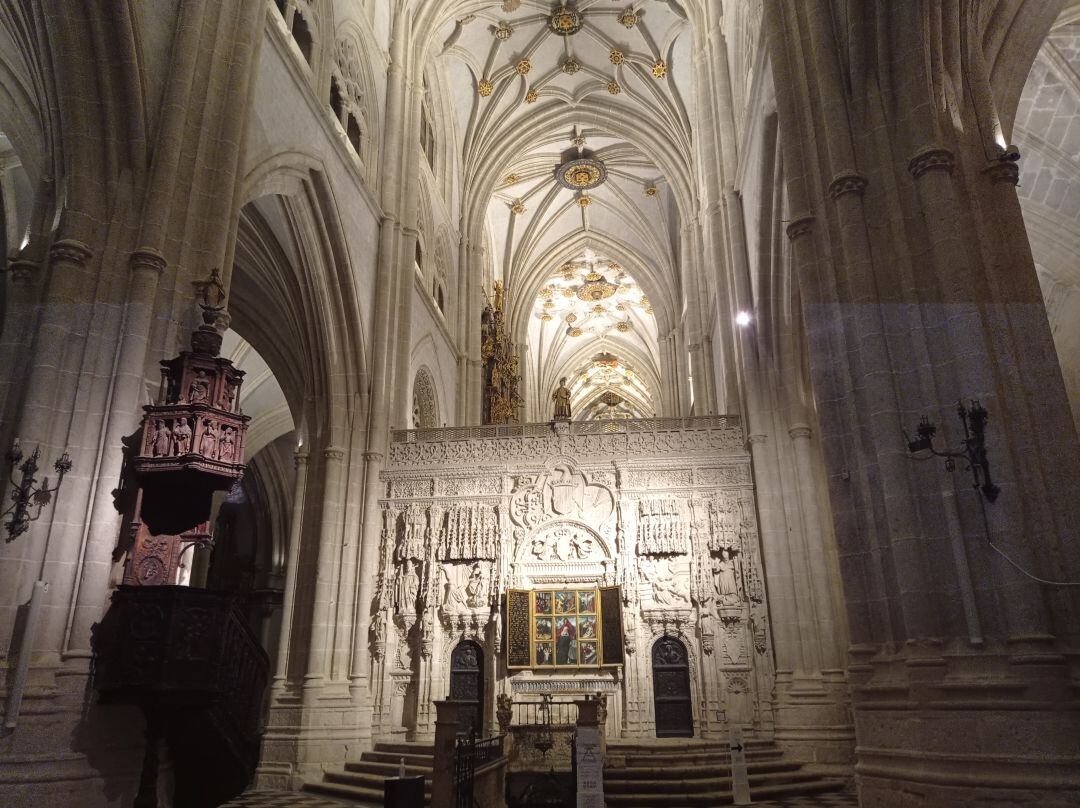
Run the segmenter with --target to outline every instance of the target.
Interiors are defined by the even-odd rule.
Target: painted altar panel
[[[771,726],[772,657],[749,457],[738,424],[729,417],[622,423],[613,434],[593,431],[593,424],[549,424],[396,433],[384,479],[382,548],[373,639],[377,735],[429,739],[434,731],[432,700],[447,696],[451,650],[463,640],[474,640],[485,650],[485,722],[493,726],[497,694],[526,698],[545,692],[608,692],[610,737],[650,737],[656,732],[650,652],[662,636],[678,637],[688,651],[696,733],[717,737],[725,717],[767,731]],[[577,598],[585,590],[604,605],[593,613],[582,612]],[[576,597],[574,613],[556,614],[558,593]],[[597,647],[582,648],[582,615],[589,638]],[[619,621],[604,621],[603,613],[616,612]],[[536,598],[552,609],[538,614]],[[579,663],[582,651],[590,653],[588,666]],[[511,632],[503,621],[522,623]],[[616,659],[614,667],[593,664]]]

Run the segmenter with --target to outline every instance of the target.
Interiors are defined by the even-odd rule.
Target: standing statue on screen
[[[571,411],[570,402],[571,394],[570,389],[566,386],[567,378],[563,376],[560,380],[558,388],[554,391],[551,398],[554,403],[554,411],[553,420],[560,421],[567,421],[571,420]]]

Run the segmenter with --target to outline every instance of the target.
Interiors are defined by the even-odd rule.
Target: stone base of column
[[[0,728],[0,805],[67,808],[74,805],[95,808],[130,804],[138,788],[144,749],[144,718],[139,708],[122,705],[98,705],[95,692],[89,689],[85,662],[81,659],[75,668],[32,666],[17,725],[14,729]],[[0,711],[7,697],[6,689],[0,686]]]
[[[305,782],[320,781],[326,766],[339,766],[348,761],[358,759],[361,753],[370,749],[370,720],[366,721],[349,696],[347,687],[330,684],[317,688],[318,693],[307,689],[301,694],[287,687],[275,693],[268,714],[262,744],[259,766],[254,777],[257,788],[295,790]]]
[[[850,671],[858,743],[856,773],[862,804],[881,808],[961,808],[990,805],[1033,806],[1052,808],[1080,805],[1080,652],[1061,650],[1051,637],[1026,637],[982,649],[929,642],[877,653],[864,649]]]
[[[775,722],[774,737],[788,759],[802,763],[810,770],[825,774],[850,777],[855,759],[855,729],[852,723],[847,678],[842,670],[822,672],[813,676],[797,675],[790,672],[777,671],[774,710]]]

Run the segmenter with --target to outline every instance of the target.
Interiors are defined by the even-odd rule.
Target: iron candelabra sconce
[[[916,430],[918,437],[913,440],[905,433],[909,451],[913,455],[928,450],[932,456],[945,458],[945,469],[951,473],[955,468],[957,458],[965,461],[973,477],[973,486],[991,503],[995,501],[1000,491],[999,487],[993,484],[985,446],[985,435],[988,413],[978,400],[972,400],[967,408],[962,401],[957,403],[957,413],[963,425],[964,433],[960,451],[937,451],[932,444],[938,428],[924,414]]]
[[[72,463],[66,450],[53,465],[58,477],[55,485],[50,488],[48,476],[39,484],[36,477],[39,470],[40,446],[25,460],[17,437],[12,447],[5,455],[9,466],[10,485],[13,489],[11,495],[12,505],[0,514],[0,519],[8,518],[3,527],[6,532],[5,542],[10,543],[28,530],[30,523],[39,518],[44,507],[49,504],[62,485],[64,476],[72,469]],[[22,473],[18,483],[14,480],[16,468]]]

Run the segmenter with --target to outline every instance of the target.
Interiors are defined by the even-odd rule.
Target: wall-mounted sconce
[[[918,437],[913,440],[905,433],[909,451],[914,455],[927,450],[933,456],[945,458],[946,470],[952,472],[955,468],[955,460],[959,458],[964,460],[973,476],[973,487],[979,490],[989,502],[995,502],[1000,490],[992,481],[985,446],[985,432],[988,414],[985,408],[976,400],[972,400],[969,409],[962,402],[958,402],[957,413],[963,425],[965,435],[960,452],[939,452],[932,446],[937,427],[924,415],[916,430]],[[930,459],[926,457],[918,459]]]
[[[73,467],[69,456],[66,451],[54,464],[54,468],[58,475],[56,485],[50,488],[48,476],[39,485],[36,478],[40,456],[40,447],[35,449],[34,453],[25,459],[17,437],[12,447],[7,453],[6,458],[9,466],[10,484],[14,490],[11,495],[12,505],[0,515],[0,519],[10,517],[3,526],[7,534],[6,542],[13,541],[29,529],[29,524],[40,516],[43,508],[51,502],[53,495],[59,490],[65,474]],[[21,473],[20,481],[16,484],[15,477],[16,467]]]

